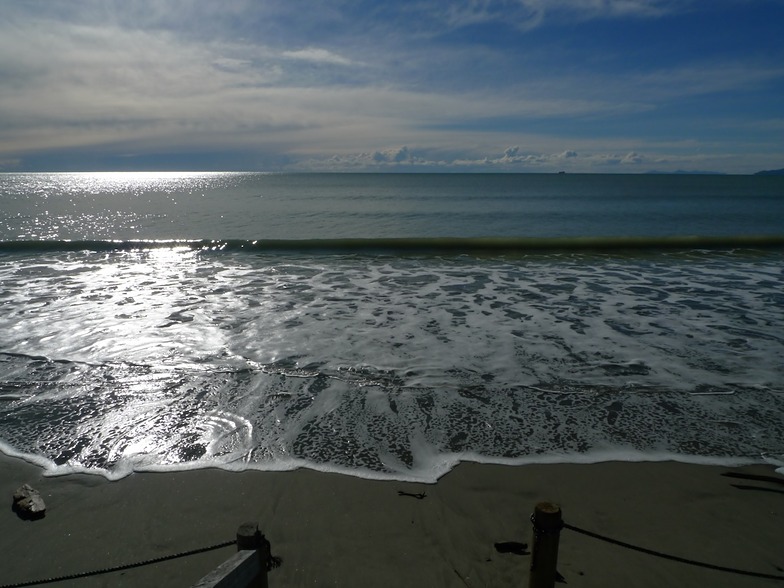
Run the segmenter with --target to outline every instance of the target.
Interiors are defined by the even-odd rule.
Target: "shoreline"
[[[232,540],[240,523],[255,519],[283,564],[269,574],[269,586],[526,586],[531,556],[497,552],[493,543],[508,541],[531,543],[530,514],[538,501],[553,501],[561,505],[566,523],[639,546],[698,561],[784,577],[784,484],[722,476],[727,472],[784,479],[773,466],[755,465],[734,468],[673,462],[605,462],[589,464],[540,464],[514,466],[462,463],[433,484],[370,480],[303,469],[285,472],[232,472],[210,469],[163,473],[136,473],[114,482],[89,473],[44,477],[41,467],[5,454],[0,455],[0,489],[9,505],[0,520],[0,586],[137,562]],[[570,586],[762,586],[782,583],[694,567],[623,549],[568,530],[562,532],[558,568]],[[52,585],[59,586],[190,586],[233,554],[233,546],[171,561]],[[9,508],[13,491],[27,482],[40,492],[48,508],[45,519],[24,522]],[[398,491],[427,494],[423,500],[398,495]]]
[[[188,462],[164,466],[156,464],[135,468],[134,463],[111,470],[83,468],[66,465],[56,465],[49,459],[18,452],[0,441],[0,458],[18,460],[28,464],[40,471],[43,478],[58,478],[77,475],[95,476],[110,482],[117,482],[136,474],[174,474],[204,470],[217,470],[230,474],[253,473],[261,474],[284,473],[300,470],[306,470],[322,475],[340,475],[372,482],[430,485],[435,485],[458,465],[470,463],[479,466],[490,466],[509,467],[590,465],[604,463],[656,463],[669,462],[687,465],[724,467],[728,469],[752,466],[770,466],[784,477],[784,463],[773,459],[687,455],[667,451],[661,452],[641,451],[625,449],[594,450],[587,453],[555,453],[517,458],[489,458],[476,454],[455,454],[442,456],[438,468],[425,468],[433,474],[426,476],[395,477],[394,473],[375,472],[364,469],[352,469],[329,465],[323,467],[304,459],[297,459],[272,468],[256,467],[247,463],[237,467],[232,463]]]

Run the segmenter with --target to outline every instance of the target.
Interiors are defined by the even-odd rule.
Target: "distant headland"
[[[784,175],[784,168],[780,168],[782,169],[770,170],[765,170],[757,172],[753,175]]]

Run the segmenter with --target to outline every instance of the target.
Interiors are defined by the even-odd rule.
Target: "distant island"
[[[784,175],[784,168],[780,168],[782,169],[770,170],[765,170],[757,172],[753,175]]]

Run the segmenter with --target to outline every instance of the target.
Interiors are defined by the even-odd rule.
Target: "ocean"
[[[0,451],[41,464],[49,473],[92,472],[116,480],[132,472],[205,468],[284,470],[304,467],[370,478],[433,482],[462,460],[508,464],[674,459],[685,462],[734,464],[767,462],[784,466],[784,178],[771,176],[494,174],[53,173],[0,175]]]

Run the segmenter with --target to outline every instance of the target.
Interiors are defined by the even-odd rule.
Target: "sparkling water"
[[[115,478],[136,470],[214,467],[275,470],[305,467],[369,477],[432,481],[462,460],[514,463],[616,459],[741,463],[780,460],[784,452],[784,179],[773,177],[730,176],[478,175],[198,174],[3,174],[0,183],[0,447],[58,472],[91,471]]]

